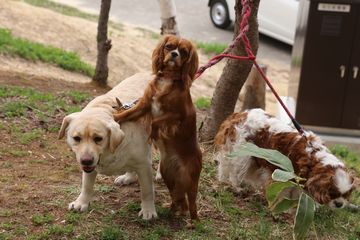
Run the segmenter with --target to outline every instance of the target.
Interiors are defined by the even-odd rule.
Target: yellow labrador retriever
[[[151,147],[148,142],[148,137],[143,125],[138,122],[129,122],[122,124],[120,129],[119,124],[115,122],[112,114],[116,110],[112,107],[117,106],[116,97],[125,102],[132,101],[141,97],[146,86],[153,76],[146,73],[140,73],[124,80],[109,92],[92,100],[82,111],[68,115],[63,120],[59,135],[60,139],[67,135],[67,143],[76,154],[76,158],[83,171],[81,193],[77,199],[69,204],[69,210],[87,211],[87,210],[93,194],[93,187],[97,173],[108,175],[114,175],[125,174],[115,179],[115,184],[128,184],[136,180],[135,172],[139,179],[141,191],[141,210],[138,215],[145,219],[149,219],[157,217],[154,202],[154,191],[152,175],[151,156]]]

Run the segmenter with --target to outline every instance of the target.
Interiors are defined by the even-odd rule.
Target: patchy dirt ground
[[[90,207],[90,211],[85,213],[68,212],[67,205],[76,198],[80,191],[81,171],[64,140],[57,140],[57,133],[63,117],[70,112],[77,111],[94,97],[107,91],[89,84],[73,83],[44,78],[35,77],[28,74],[0,72],[0,158],[0,239],[121,239],[292,239],[291,215],[284,214],[274,218],[266,207],[266,202],[262,194],[245,189],[239,194],[216,181],[216,164],[214,160],[214,152],[211,147],[203,146],[204,159],[198,200],[199,214],[202,220],[193,231],[186,228],[187,217],[172,216],[166,206],[169,202],[169,193],[162,182],[155,185],[158,219],[148,222],[139,219],[137,214],[140,209],[140,195],[138,183],[123,187],[113,186],[114,176],[110,177],[101,175],[97,178],[95,198]],[[315,220],[317,234],[320,239],[356,239],[360,237],[360,228],[358,215],[345,210],[331,211],[326,208],[320,208]],[[154,173],[158,160],[158,154],[154,152]],[[357,191],[353,200],[359,202],[360,195]],[[310,239],[316,239],[315,231],[311,231]]]
[[[251,198],[260,204],[255,210],[246,209],[241,214],[252,216],[251,212],[261,208],[264,212],[264,199],[256,195],[244,195],[242,200],[234,198],[233,193],[225,191],[215,179],[215,165],[212,159],[212,149],[203,149],[206,153],[201,188],[199,198],[199,214],[205,221],[192,232],[185,228],[187,218],[171,217],[167,208],[162,207],[169,202],[169,196],[163,183],[156,184],[156,201],[159,219],[155,221],[147,222],[140,220],[137,216],[140,206],[138,183],[125,187],[117,187],[112,184],[114,177],[99,176],[96,186],[97,193],[89,213],[72,213],[67,211],[67,205],[76,198],[80,187],[81,172],[64,141],[57,140],[57,131],[64,115],[72,111],[71,106],[83,106],[94,96],[102,94],[105,90],[86,84],[64,82],[17,73],[11,74],[0,72],[0,104],[2,112],[0,116],[0,133],[2,137],[0,144],[0,239],[184,239],[230,236],[236,229],[229,231],[233,220],[226,212],[230,209],[235,218],[240,212],[249,203]],[[256,224],[257,218],[249,217],[250,224]],[[58,101],[64,101],[64,108]],[[155,168],[157,156],[155,154]],[[216,225],[217,231],[213,231]]]

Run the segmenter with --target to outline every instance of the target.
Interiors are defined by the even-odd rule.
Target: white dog
[[[117,106],[116,97],[125,102],[132,101],[141,97],[146,86],[153,76],[146,73],[140,73],[124,80],[109,92],[92,100],[82,111],[68,115],[63,120],[59,135],[60,139],[67,135],[67,143],[75,153],[77,161],[79,162],[83,171],[81,192],[78,198],[73,202],[69,204],[69,209],[73,210],[86,211],[92,198],[94,184],[97,173],[108,175],[116,175],[125,174],[115,179],[115,184],[128,184],[137,180],[135,172],[138,176],[141,189],[141,210],[138,215],[145,219],[149,219],[157,217],[154,202],[154,191],[152,175],[152,170],[151,147],[148,142],[148,137],[143,125],[139,122],[128,122],[121,125],[121,130],[118,123],[115,122],[113,118],[114,107]]]

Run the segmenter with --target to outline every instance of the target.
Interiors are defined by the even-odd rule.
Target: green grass
[[[315,223],[317,234],[321,236],[331,236],[335,239],[360,239],[360,217],[358,213],[352,213],[344,209],[332,210],[326,207],[320,207],[317,211],[315,218]],[[349,232],[348,229],[354,229]]]
[[[82,92],[76,91],[72,91],[68,93],[68,96],[70,96],[75,104],[80,103],[81,103],[87,100],[91,97],[90,94]]]
[[[48,0],[21,0],[23,1],[34,6],[46,8],[64,15],[86,19],[88,20],[97,22],[98,20],[98,15],[96,14],[92,14],[84,12],[78,9],[64,4],[58,3]],[[116,23],[112,21],[109,21],[109,25],[114,28],[121,31],[123,29],[123,25],[119,23]]]
[[[141,27],[136,27],[136,29],[143,33],[143,36],[146,37],[150,37],[152,39],[160,39],[161,35],[160,34],[155,32],[151,30],[146,29]]]
[[[65,216],[66,223],[74,224],[79,222],[81,220],[82,216],[80,213],[76,212],[68,212]]]
[[[12,229],[13,229],[14,224],[13,226],[13,224],[8,222],[9,223],[4,223],[0,224],[0,228],[8,231]]]
[[[72,7],[62,4],[47,0],[22,0],[22,1],[32,5],[40,7],[47,8],[64,15],[71,16],[79,17],[90,20],[94,21],[98,21],[98,16],[93,14],[86,13],[81,11],[76,8]]]
[[[70,224],[68,225],[63,226],[57,225],[53,225],[48,228],[47,231],[49,235],[55,235],[59,236],[70,235],[74,232],[74,226]]]
[[[64,193],[70,196],[76,196],[74,195],[79,194],[80,189],[79,191],[78,186],[66,186],[68,187],[65,187],[62,189],[62,193]]]
[[[227,44],[217,43],[198,42],[197,42],[197,47],[198,49],[202,49],[206,54],[219,54],[223,52],[227,47]]]
[[[78,104],[83,104],[87,101],[89,101],[91,97],[89,94],[76,91],[72,91],[65,93],[60,93],[56,95],[50,93],[46,93],[35,90],[30,88],[26,88],[5,86],[0,86],[0,96],[3,100],[3,104],[0,105],[0,109],[5,115],[5,116],[10,118],[15,117],[26,116],[30,112],[34,113],[38,117],[42,120],[46,120],[46,118],[51,117],[59,108],[66,113],[70,113],[81,110],[81,105]]]
[[[45,224],[50,223],[54,221],[54,216],[53,216],[50,214],[46,214],[42,215],[40,214],[36,214],[34,215],[33,215],[31,219],[34,225],[36,226],[40,226]]]
[[[2,162],[4,163],[0,163],[0,166],[3,168],[13,168],[13,164],[10,162]]]
[[[141,209],[141,207],[139,203],[133,202],[131,202],[129,203],[123,207],[123,210],[128,213],[136,213],[140,211]]]
[[[22,133],[19,137],[19,142],[24,145],[26,145],[35,140],[40,138],[42,136],[43,132],[42,130],[38,129],[34,129],[28,132]]]
[[[196,108],[200,110],[208,109],[210,106],[211,102],[211,98],[203,97],[201,97],[197,99],[194,104],[195,104]]]
[[[4,104],[1,108],[1,109],[5,114],[6,117],[16,117],[23,116],[26,111],[26,106],[24,103],[18,102],[11,102]]]
[[[171,235],[171,233],[170,229],[165,226],[159,225],[160,226],[156,226],[152,229],[148,230],[143,233],[142,239],[145,240],[158,240],[167,237]]]
[[[360,159],[358,155],[354,152],[350,151],[348,147],[344,145],[334,145],[334,146],[330,148],[331,152],[335,155],[341,159],[345,162],[347,166],[353,169],[360,175]]]
[[[14,149],[11,149],[10,151],[9,149],[9,153],[13,156],[18,157],[23,157],[29,154],[26,152],[26,151]]]
[[[77,54],[73,52],[66,51],[62,49],[51,46],[46,46],[42,44],[38,43],[32,42],[28,40],[21,38],[14,37],[9,29],[0,28],[0,53],[23,58],[30,61],[39,61],[52,64],[69,71],[79,72],[91,77],[93,76],[95,71],[93,67],[87,63],[83,62]]]
[[[62,117],[67,114],[80,111],[83,106],[92,98],[88,93],[78,91],[60,92],[56,94],[48,93],[39,91],[29,88],[6,86],[0,86],[0,111],[10,123],[1,127],[12,136],[14,140],[23,145],[27,145],[33,142],[40,141],[47,132],[57,132],[60,126]],[[12,149],[5,152],[8,154],[17,157],[24,157],[28,152],[17,149]],[[41,144],[46,148],[46,142]],[[101,189],[101,191],[107,191],[110,189]]]
[[[0,209],[0,217],[10,217],[14,215],[16,214],[11,210]]]
[[[95,191],[96,191],[104,193],[108,193],[114,191],[114,187],[113,186],[103,185],[95,185]]]
[[[117,226],[113,225],[108,225],[110,226],[104,226],[101,231],[101,234],[100,239],[103,240],[123,240],[128,239],[127,234]]]
[[[72,236],[75,230],[73,225],[69,224],[70,225],[63,225],[65,226],[59,225],[52,225],[45,229],[44,231],[37,234],[31,235],[26,238],[28,240],[39,240],[58,239],[69,239],[69,236]]]
[[[7,233],[8,232],[0,232],[0,240],[9,240],[13,239],[13,236],[12,235]]]

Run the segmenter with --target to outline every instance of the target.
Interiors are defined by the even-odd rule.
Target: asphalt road
[[[198,41],[207,42],[229,43],[233,36],[233,26],[226,30],[218,29],[212,25],[209,15],[208,0],[175,0],[177,11],[177,20],[180,32],[183,37]],[[110,12],[111,19],[117,21],[140,26],[154,30],[158,32],[161,24],[158,4],[157,0],[113,0]],[[285,65],[286,69],[290,67],[291,51],[291,47],[287,45],[272,39],[265,36],[260,36],[260,41],[258,55],[259,59],[264,58],[271,59]],[[98,14],[100,7],[100,0],[55,0],[55,1],[75,7],[87,12]]]

